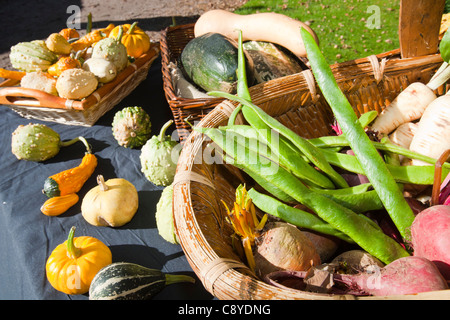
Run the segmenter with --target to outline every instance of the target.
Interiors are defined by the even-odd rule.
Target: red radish
[[[404,123],[419,119],[429,104],[436,99],[436,96],[431,88],[425,84],[418,82],[416,82],[411,84],[398,95],[379,115],[371,126],[371,129],[380,133],[389,134],[399,126]]]
[[[444,205],[434,205],[420,212],[415,218],[411,227],[411,234],[412,246],[414,250],[414,256],[423,257],[428,259],[433,262],[438,268],[443,276],[448,280],[450,280],[450,206]]]

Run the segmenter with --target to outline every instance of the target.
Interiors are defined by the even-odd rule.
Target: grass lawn
[[[284,14],[310,24],[311,28],[317,33],[323,53],[330,64],[368,56],[392,50],[399,47],[398,30],[400,0],[344,0],[340,1],[332,0],[250,0],[235,12],[241,14],[249,14],[259,12],[275,12]]]

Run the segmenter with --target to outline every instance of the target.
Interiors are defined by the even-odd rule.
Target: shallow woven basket
[[[388,296],[386,297],[320,294],[272,286],[258,279],[239,258],[232,248],[230,235],[234,232],[225,220],[226,212],[221,199],[231,208],[235,198],[235,188],[245,182],[249,190],[255,183],[238,170],[229,165],[208,161],[202,156],[211,152],[207,148],[210,142],[207,138],[193,131],[185,141],[179,160],[174,183],[174,216],[178,238],[191,266],[207,290],[219,299],[378,299],[450,299],[450,290],[446,290],[409,295]],[[439,54],[400,59],[400,50],[374,57],[374,56],[331,66],[336,80],[354,108],[355,112],[359,115],[370,110],[380,111],[411,83],[417,81],[426,83],[443,61]],[[281,122],[305,138],[311,138],[331,134],[330,126],[334,119],[331,110],[313,81],[309,70],[301,73],[270,81],[250,88],[252,101]],[[202,119],[198,126],[207,127],[217,127],[225,124],[236,105],[226,99],[218,105]],[[439,96],[444,93],[445,88],[441,87],[436,92]]]
[[[152,43],[150,49],[121,72],[117,76],[114,80],[100,87],[90,95],[82,100],[72,100],[54,96],[45,92],[37,90],[17,87],[18,81],[14,81],[8,80],[0,84],[0,103],[9,107],[23,117],[30,119],[37,119],[71,125],[87,126],[91,126],[96,123],[98,119],[115,106],[123,99],[131,93],[142,81],[146,79],[149,69],[154,60],[159,56],[160,48],[159,43]]]

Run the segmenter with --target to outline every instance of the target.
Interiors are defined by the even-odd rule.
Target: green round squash
[[[190,40],[184,48],[181,54],[181,64],[183,69],[189,80],[201,88],[206,91],[220,91],[235,94],[237,90],[238,49],[237,42],[218,33],[208,33]],[[249,86],[254,83],[254,69],[252,60],[250,56],[246,54],[246,63],[247,81]]]
[[[61,142],[59,134],[49,127],[43,124],[30,124],[26,125],[19,125],[12,134],[11,143],[11,148],[12,152],[19,160],[38,161],[44,161],[53,157],[59,152],[61,146]]]

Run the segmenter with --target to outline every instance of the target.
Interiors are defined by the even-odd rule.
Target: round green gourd
[[[61,142],[59,134],[49,127],[42,124],[30,124],[26,125],[19,125],[12,134],[11,145],[12,152],[19,160],[42,161],[52,158],[59,152],[61,146]]]
[[[159,270],[147,268],[137,264],[125,262],[117,262],[109,265],[101,269],[95,276],[91,283],[89,291],[89,300],[140,300],[151,299],[168,285],[180,282],[195,282],[194,278],[186,275],[173,275],[164,273]]]
[[[131,107],[127,107],[117,112],[114,116],[112,126],[113,136],[121,146],[128,148],[138,148],[143,146],[151,136],[151,124],[150,117],[143,108],[136,106]]]
[[[115,65],[117,73],[118,73],[125,69],[128,63],[128,56],[126,47],[121,43],[121,39],[123,34],[122,28],[119,32],[117,39],[115,38],[105,38],[97,42],[93,48],[92,54],[92,58],[101,58],[110,61]]]
[[[181,54],[181,64],[186,74],[191,81],[206,91],[221,91],[229,93],[236,93],[237,89],[238,50],[236,42],[218,33],[208,33],[190,40],[184,48]],[[254,81],[253,64],[251,57],[246,54],[246,65],[248,84],[252,85]]]
[[[177,165],[177,161],[179,153],[178,142],[171,139],[171,135],[165,135],[166,130],[173,122],[173,120],[169,120],[162,128],[158,136],[154,135],[148,140],[142,148],[140,157],[141,169],[147,179],[154,184],[160,186],[167,186],[172,183],[175,175]]]

